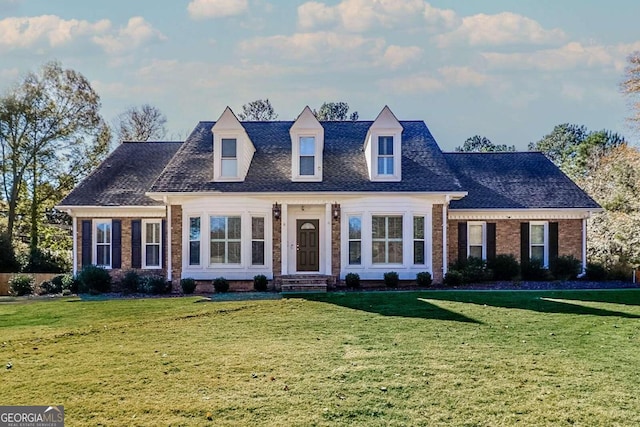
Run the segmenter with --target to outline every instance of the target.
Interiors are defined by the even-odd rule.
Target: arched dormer
[[[401,170],[401,137],[403,128],[388,106],[385,106],[379,114],[369,129],[364,144],[364,148],[365,156],[368,168],[369,177],[371,181],[401,181],[402,177]]]
[[[214,156],[213,173],[214,181],[244,181],[251,163],[255,148],[246,131],[233,112],[228,106],[212,128],[213,138],[213,152]]]
[[[314,181],[322,181],[324,137],[324,129],[314,115],[310,108],[306,106],[296,120],[289,130],[292,146],[291,173],[292,181],[299,181],[303,182]]]

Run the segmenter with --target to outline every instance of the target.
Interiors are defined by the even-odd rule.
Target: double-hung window
[[[413,216],[413,239],[414,253],[413,253],[415,265],[423,265],[426,263],[425,248],[425,216]]]
[[[313,176],[315,173],[315,137],[311,136],[305,136],[299,138],[299,174],[302,176]]]
[[[143,268],[161,268],[161,222],[156,220],[152,221],[143,221],[143,251],[144,255],[143,259],[144,261]]]
[[[221,176],[226,177],[236,177],[238,174],[237,144],[237,140],[234,138],[222,138],[221,143]]]
[[[401,264],[403,261],[403,216],[372,216],[372,260],[373,264]]]
[[[96,237],[95,250],[95,264],[102,267],[111,268],[111,246],[112,232],[111,221],[107,220],[95,222],[95,233]]]
[[[378,175],[394,175],[394,145],[393,136],[378,136],[378,164],[377,169]]]
[[[264,265],[265,263],[265,217],[252,217],[252,265]]]
[[[189,266],[200,266],[201,229],[201,217],[189,217]]]
[[[348,252],[349,259],[348,261],[349,265],[361,265],[362,245],[362,220],[361,216],[349,216],[349,221],[348,244],[349,245]]]
[[[533,261],[535,259],[541,262],[543,266],[546,266],[548,262],[547,237],[547,222],[530,222],[530,257]]]
[[[469,222],[467,225],[468,238],[467,236],[467,256],[482,259],[486,259],[486,224],[483,222]]]
[[[240,264],[241,260],[241,217],[237,216],[210,216],[210,264]]]

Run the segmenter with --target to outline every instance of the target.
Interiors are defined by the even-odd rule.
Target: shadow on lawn
[[[434,319],[479,324],[480,322],[456,312],[447,310],[422,299],[420,293],[370,292],[355,292],[351,293],[333,293],[305,295],[304,298],[311,301],[323,302],[362,311],[389,316]]]
[[[633,302],[622,302],[628,291],[613,292],[607,291],[559,291],[521,292],[517,291],[507,292],[490,292],[432,292],[424,293],[423,297],[428,300],[437,300],[477,304],[505,308],[524,309],[544,313],[573,314],[611,317],[611,316],[635,319],[640,318],[640,315],[618,311],[591,307],[579,304],[579,301],[592,302],[599,302],[634,305],[639,305],[640,293],[635,292],[630,297]]]

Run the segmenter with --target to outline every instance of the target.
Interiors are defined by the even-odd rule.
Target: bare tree
[[[144,142],[164,139],[167,132],[165,126],[167,119],[165,115],[156,107],[148,104],[144,104],[139,107],[131,107],[117,117],[116,131],[117,137],[120,142],[125,141],[137,141]]]
[[[625,72],[625,79],[621,85],[622,92],[631,100],[633,113],[629,120],[633,122],[640,129],[640,51],[637,51],[629,55],[627,59],[628,63]]]
[[[239,120],[248,121],[272,121],[277,119],[278,115],[274,110],[269,100],[270,99],[259,99],[243,105],[243,112],[238,114]]]

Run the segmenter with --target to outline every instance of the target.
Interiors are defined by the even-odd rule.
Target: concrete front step
[[[281,292],[286,293],[313,292],[327,292],[327,282],[330,276],[314,274],[312,275],[298,275],[282,276],[281,281],[282,279]]]
[[[281,290],[282,293],[323,293],[327,292],[327,283],[323,284],[311,284],[299,285],[295,284],[287,285],[283,284]]]

